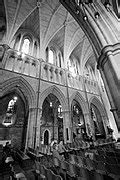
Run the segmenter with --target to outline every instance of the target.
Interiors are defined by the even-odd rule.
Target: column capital
[[[83,113],[84,116],[89,116],[90,114],[88,111],[87,113]]]
[[[104,65],[108,60],[109,55],[113,55],[115,53],[120,53],[120,43],[116,43],[118,44],[109,45],[105,46],[101,51],[101,55],[99,57],[97,66],[98,70],[99,68],[103,68]]]
[[[72,112],[69,110],[65,110],[61,112],[63,113],[63,114]]]
[[[61,111],[63,112],[70,112],[70,110],[66,110],[68,109]]]
[[[35,107],[31,107],[30,106],[29,111],[33,111],[37,109],[40,111],[42,111],[42,109],[38,107],[39,108]]]

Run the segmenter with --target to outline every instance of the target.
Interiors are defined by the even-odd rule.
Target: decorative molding
[[[25,98],[26,96],[30,107],[34,107],[35,103],[36,96],[34,91],[30,84],[22,77],[20,76],[21,77],[17,77],[11,78],[5,81],[0,85],[0,89],[2,89],[2,94],[0,94],[2,96],[6,95],[6,94],[14,91],[18,91],[18,94],[20,91],[23,95],[24,93]]]
[[[101,52],[101,54],[98,60],[97,68],[100,69],[98,68],[103,68],[104,64],[108,61],[108,56],[111,54],[115,53],[116,51],[120,51],[120,43],[119,43],[112,45],[108,45],[103,48]]]
[[[79,92],[75,92],[75,94],[74,92],[70,98],[70,105],[71,105],[73,100],[75,99],[80,105],[82,109],[83,113],[83,114],[87,114],[89,112],[84,98],[83,97]]]
[[[106,113],[104,109],[104,106],[97,97],[94,96],[90,98],[89,103],[89,107],[91,103],[95,105],[99,110],[102,117],[104,117],[102,116],[106,117]]]
[[[50,94],[52,94],[56,96],[60,102],[60,104],[61,104],[63,109],[66,111],[68,108],[68,107],[67,103],[66,98],[63,93],[59,88],[54,85],[52,86],[51,86],[45,90],[40,94],[40,100],[41,98],[40,104],[40,108],[42,108],[42,105],[46,97]]]

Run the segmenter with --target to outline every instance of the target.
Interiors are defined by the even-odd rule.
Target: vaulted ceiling
[[[81,68],[85,66],[86,63],[89,63],[93,68],[95,65],[96,59],[92,46],[87,37],[81,28],[71,15],[68,12],[60,3],[59,0],[38,0],[40,1],[34,0],[5,0],[1,0],[0,3],[0,15],[2,12],[2,16],[6,17],[6,21],[7,31],[1,43],[5,43],[11,45],[11,42],[15,34],[21,29],[25,29],[31,31],[38,40],[39,38],[41,52],[43,52],[45,49],[49,44],[50,43],[54,44],[59,47],[59,48],[64,55],[64,60],[66,61],[72,54],[78,60],[81,66]]]

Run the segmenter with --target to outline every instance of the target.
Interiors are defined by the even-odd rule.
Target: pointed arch
[[[48,132],[48,144],[50,144],[51,137],[51,133],[49,129],[47,128],[45,128],[42,134],[43,144],[45,144],[45,133]]]
[[[41,101],[40,102],[40,106],[42,110],[42,105],[46,97],[50,94],[52,94],[56,96],[60,102],[60,103],[62,106],[64,110],[68,110],[68,107],[65,96],[64,95],[58,87],[54,86],[50,86],[50,87],[42,92],[40,96]]]
[[[22,96],[24,95],[28,102],[29,106],[29,108],[32,107],[34,107],[35,103],[36,96],[34,91],[33,89],[27,81],[22,77],[13,77],[15,78],[11,78],[3,82],[1,86],[2,92],[0,93],[0,97],[1,97],[11,92],[15,91],[17,92]]]
[[[75,92],[75,94],[74,92],[70,98],[70,107],[71,105],[73,100],[76,100],[80,105],[83,112],[83,114],[87,114],[88,113],[88,109],[84,98],[83,97],[79,92]]]
[[[95,19],[94,16],[93,16],[89,7],[86,7],[86,14],[89,20],[88,22],[87,20],[87,26],[86,24],[83,17],[84,17],[84,12],[80,15],[82,16],[76,15],[75,7],[75,3],[71,2],[73,1],[69,2],[69,1],[65,3],[65,1],[64,0],[60,0],[61,3],[68,11],[74,18],[78,23],[82,29],[85,33],[89,40],[93,48],[96,55],[97,56],[99,57],[102,48],[107,45],[113,43],[113,44],[117,43],[117,39],[115,34],[110,27],[109,25],[108,27],[108,22],[110,22],[110,19],[107,15],[107,19],[106,17],[104,17],[104,13],[106,16],[105,8],[100,5],[101,4],[97,2],[93,3],[98,7],[98,10],[102,18],[101,17],[101,21],[96,21],[96,17]],[[107,23],[106,21],[107,20]],[[111,23],[112,25],[112,22]]]
[[[37,6],[36,6],[32,9],[31,10],[22,20],[16,29],[15,30],[13,26],[12,29],[13,32],[12,35],[10,33],[11,36],[9,38],[9,44],[10,44],[15,34],[21,26],[25,21],[37,8]]]
[[[106,112],[103,105],[97,97],[94,96],[90,98],[89,103],[89,108],[91,104],[94,104],[97,108],[98,109],[99,109],[101,116],[107,116]]]
[[[93,96],[94,97],[91,97],[89,101],[89,105],[90,109],[92,122],[94,129],[94,131],[96,138],[100,138],[96,135],[99,134],[100,134],[105,138],[106,135],[104,134],[107,134],[108,130],[107,132],[107,125],[108,117],[106,112],[104,108],[104,106],[97,97]]]
[[[45,34],[43,38],[44,42],[48,42],[46,41],[48,34],[48,33],[50,29],[51,25],[56,14],[62,6],[63,5],[59,4],[54,11],[51,17],[47,28]],[[57,31],[60,29],[61,29],[60,27]],[[50,40],[49,41],[50,43]]]

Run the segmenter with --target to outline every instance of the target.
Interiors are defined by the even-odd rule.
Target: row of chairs
[[[60,162],[56,157],[55,159],[54,157],[53,162],[54,167],[58,167],[60,171],[60,174],[62,169],[64,171],[64,175],[65,179],[64,177],[65,180],[69,179],[73,180],[72,179],[76,180],[80,179],[81,180],[81,179],[88,180],[92,180],[90,179],[94,180],[94,179],[96,180],[96,175],[98,176],[102,175],[100,173],[102,172],[98,171],[100,172],[95,171],[92,169],[88,169],[84,166],[82,166],[76,163],[73,164],[73,163],[66,161],[62,161]],[[62,175],[61,175],[62,177],[64,176]]]
[[[108,145],[108,148],[112,146],[113,145],[114,146],[115,141],[114,141],[111,139],[99,139],[93,142],[89,142],[81,140],[76,140],[72,143],[67,143],[66,146],[67,149],[72,149],[70,148],[79,149],[85,149],[94,148],[98,148],[100,146],[105,146],[105,149]]]
[[[75,150],[76,151],[83,150],[87,151],[91,149],[91,146],[93,150],[96,149],[98,149],[100,147],[107,149],[108,151],[112,149],[112,144],[114,147],[114,142],[110,139],[101,139],[99,140],[98,140],[92,143],[92,147],[91,144],[91,142],[86,142],[82,140],[78,140],[73,142],[74,143],[69,143],[65,144],[65,148],[69,151]],[[46,155],[51,155],[51,149],[49,145],[48,146],[46,145],[42,145],[42,143],[39,149],[39,154],[44,154],[42,155],[48,154]],[[28,147],[28,151],[32,153],[37,155],[38,154],[38,150],[36,150],[32,148]]]
[[[91,164],[85,159],[84,158],[85,162],[80,161],[80,159],[78,160],[77,158],[76,163],[74,159],[74,162],[70,161],[61,161],[61,162],[56,158],[50,157],[50,156],[48,157],[41,160],[43,161],[40,161],[40,163],[45,165],[46,166],[48,167],[46,168],[54,168],[52,167],[56,168],[54,167],[58,168],[56,170],[56,174],[58,169],[64,170],[65,173],[66,171],[66,175],[65,175],[62,170],[62,177],[64,177],[67,175],[69,178],[73,178],[75,179],[77,175],[77,179],[78,177],[85,178],[86,176],[87,175],[83,175],[79,172],[83,171],[82,172],[84,171],[85,174],[87,174],[88,178],[91,173],[90,171],[93,170],[92,164]],[[89,168],[86,167],[90,166],[89,167]],[[76,155],[75,157],[77,157]],[[61,171],[60,172],[61,174]]]
[[[119,173],[120,165],[115,162],[115,159],[111,160],[112,159],[108,157],[109,159],[104,158],[101,153],[101,156],[99,156],[99,155],[94,158],[96,159],[93,160],[88,157],[83,157],[72,154],[69,154],[69,158],[68,161],[61,161],[61,162],[56,158],[55,157],[54,160],[52,156],[48,156],[44,157],[40,160],[40,162],[49,168],[53,166],[55,167],[59,167],[63,169],[66,169],[67,172],[75,172],[71,170],[73,169],[71,168],[76,169],[80,169],[82,168],[89,172],[90,175],[94,170],[94,174],[96,172],[102,175],[107,175],[114,176],[112,175],[119,176],[120,176],[120,171]],[[71,173],[74,174],[76,173]],[[73,168],[74,166],[75,168]],[[67,168],[68,167],[70,168]]]
[[[61,176],[56,174],[49,168],[49,169],[44,165],[37,161],[38,162],[34,162],[38,165],[36,165],[36,171],[37,169],[36,173],[37,171],[38,180],[44,179],[45,180],[62,180],[62,177]]]
[[[41,148],[40,146],[39,151],[37,150],[32,149],[34,148],[28,147],[28,151],[36,155],[39,153],[45,155],[45,154],[50,155],[51,154],[50,147],[50,146],[45,145],[41,145]]]
[[[70,155],[69,162],[73,164],[77,165],[81,167],[83,167],[89,170],[89,171],[93,170],[101,174],[109,174],[113,175],[117,176],[116,175],[120,176],[120,163],[119,165],[116,158],[106,157],[105,158],[102,154],[100,155],[96,155],[95,159],[93,160],[88,157],[86,157],[86,158],[74,155]]]
[[[66,161],[61,161],[61,162],[56,158],[52,158],[52,157],[48,160],[50,161],[51,159],[51,163],[45,164],[47,167],[47,168],[51,170],[58,175],[59,175],[63,178],[61,179],[68,180],[77,180],[79,178],[86,178],[87,175],[88,177],[88,170],[83,168],[79,169],[81,168],[76,168],[78,167]],[[41,162],[40,163],[41,165]]]

